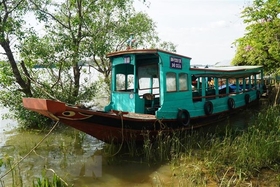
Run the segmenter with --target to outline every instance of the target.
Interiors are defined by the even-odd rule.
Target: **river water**
[[[7,109],[1,109],[0,107],[0,147],[4,146],[5,145],[5,141],[7,140],[9,136],[13,135],[13,132],[11,132],[15,127],[16,129],[17,123],[15,121],[8,119],[4,119],[3,121],[2,116],[4,115],[9,112],[8,111]]]
[[[160,176],[161,180],[170,179],[171,175],[171,171],[169,165],[156,166],[152,166],[133,160],[127,160],[125,164],[116,162],[112,163],[108,163],[109,161],[102,158],[100,151],[103,149],[104,143],[90,136],[82,134],[76,130],[68,127],[63,133],[57,131],[53,132],[15,168],[15,172],[6,173],[12,165],[21,160],[25,155],[29,153],[31,149],[41,141],[47,133],[38,131],[24,131],[20,132],[16,129],[17,123],[11,120],[0,120],[0,157],[6,164],[8,161],[12,164],[0,167],[0,187],[18,186],[18,181],[22,181],[23,186],[32,186],[32,182],[41,176],[45,175],[51,178],[54,172],[71,185],[78,186],[127,186],[155,186],[158,182],[157,178]],[[8,110],[1,109],[1,116]],[[43,172],[46,168],[47,172]]]
[[[5,166],[0,167],[0,187],[8,187],[22,180],[23,186],[31,186],[33,180],[44,175],[51,177],[54,172],[71,185],[82,187],[83,186],[112,186],[116,187],[131,186],[145,187],[152,186],[171,186],[174,182],[174,177],[172,177],[172,170],[170,165],[166,163],[153,166],[136,161],[133,159],[129,159],[125,162],[120,163],[116,162],[112,163],[103,157],[100,153],[105,144],[90,136],[82,134],[74,129],[68,128],[62,133],[58,131],[53,132],[33,151],[17,166],[14,173],[11,172],[5,175],[8,169],[29,153],[32,148],[40,142],[47,133],[38,131],[26,132],[20,132],[16,129],[17,125],[15,121],[11,120],[0,120],[0,158],[6,163],[12,163]],[[240,114],[239,116],[235,116],[229,120],[223,121],[224,124],[229,123],[237,128],[243,128],[248,122],[249,118],[243,118],[244,114]],[[0,114],[3,115],[8,110],[2,109]],[[244,111],[247,116],[249,111]],[[43,173],[45,168],[47,172]]]

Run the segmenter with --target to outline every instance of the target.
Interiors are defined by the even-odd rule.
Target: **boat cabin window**
[[[125,90],[125,75],[123,74],[116,74],[116,89],[117,91],[124,90]]]
[[[121,74],[116,74],[116,91],[132,91],[134,88],[134,75],[130,74],[129,75]]]
[[[179,91],[187,91],[188,89],[187,78],[187,74],[185,73],[180,73],[179,76]]]
[[[145,94],[146,93],[150,93],[154,95],[159,95],[159,82],[158,69],[158,65],[156,64],[149,64],[147,65],[146,65],[138,67],[139,86],[139,95],[141,96]]]
[[[133,65],[125,64],[120,64],[122,65],[117,65],[115,69],[116,73],[116,83],[115,90],[118,91],[130,91],[134,90],[134,80]]]
[[[176,73],[172,72],[167,72],[166,75],[166,88],[167,92],[173,92],[177,91],[176,78]]]
[[[127,89],[129,90],[133,90],[134,88],[134,75],[133,74],[129,74],[128,76],[127,74],[127,81],[128,79],[127,84]]]

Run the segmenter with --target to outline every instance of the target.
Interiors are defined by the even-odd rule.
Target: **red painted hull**
[[[184,131],[212,124],[225,118],[228,115],[224,115],[225,112],[213,115],[191,119],[191,124],[187,126],[179,125],[177,119],[166,119],[160,120],[156,119],[154,115],[129,113],[124,113],[120,111],[105,112],[85,109],[74,106],[68,106],[62,102],[52,100],[35,98],[23,98],[23,104],[26,109],[37,112],[51,119],[62,122],[64,124],[72,127],[88,134],[98,139],[108,143],[117,143],[129,141],[142,142],[146,139],[152,140],[154,138],[160,133],[164,135],[169,135],[177,131]],[[235,111],[233,109],[229,112]]]
[[[88,134],[98,139],[108,143],[115,143],[124,141],[128,141],[143,142],[147,138],[153,138],[157,136],[159,132],[165,134],[169,134],[177,130],[182,130],[190,128],[180,126],[176,126],[172,127],[172,124],[176,124],[176,120],[169,120],[161,121],[156,119],[154,115],[124,113],[117,111],[107,113],[105,112],[84,109],[72,106],[68,106],[64,103],[57,101],[45,99],[33,98],[23,98],[23,104],[26,109],[37,112],[45,116],[54,120],[58,121],[58,120],[64,124],[72,127]],[[169,124],[167,126],[163,124]]]

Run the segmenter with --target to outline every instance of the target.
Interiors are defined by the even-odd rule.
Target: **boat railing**
[[[224,93],[218,92],[220,93],[216,95],[214,91],[206,91],[206,95],[204,96],[201,95],[201,92],[197,91],[193,91],[192,93],[193,99],[194,102],[201,101],[205,98],[207,100],[209,100],[214,99],[218,97],[219,98],[225,97],[233,95],[242,94],[245,92],[250,92],[248,91],[257,90],[255,89],[257,88],[253,87],[249,89],[244,89],[237,91],[239,92],[233,91],[232,91],[228,93]]]

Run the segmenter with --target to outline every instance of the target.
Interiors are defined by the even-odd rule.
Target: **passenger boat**
[[[23,104],[25,108],[34,111],[84,132],[98,139],[108,143],[130,141],[143,142],[146,137],[153,138],[160,133],[164,135],[172,133],[175,131],[185,131],[207,125],[217,121],[237,110],[247,106],[259,100],[262,94],[263,82],[263,70],[261,66],[236,66],[218,67],[214,66],[206,67],[195,67],[190,64],[191,58],[189,57],[157,49],[128,49],[130,50],[114,52],[107,55],[112,64],[112,77],[110,102],[102,111],[87,109],[81,107],[68,105],[62,102],[48,99],[32,98],[23,98]]]

